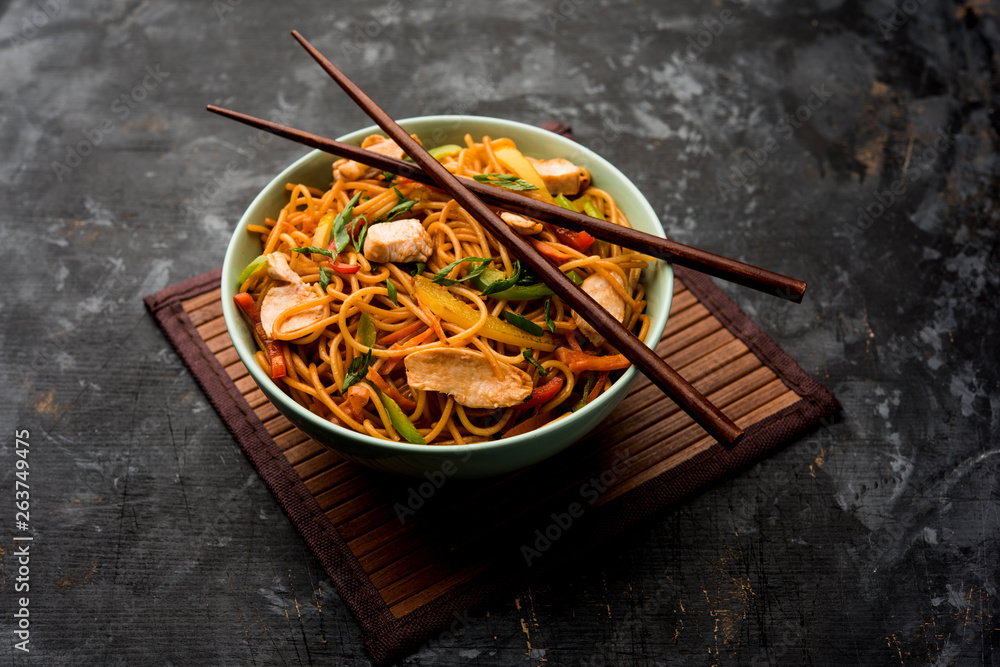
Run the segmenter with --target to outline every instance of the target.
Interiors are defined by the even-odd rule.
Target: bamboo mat
[[[146,303],[247,454],[340,589],[341,595],[360,621],[373,656],[379,663],[407,652],[452,623],[455,618],[523,585],[527,565],[537,574],[556,570],[583,540],[592,549],[669,504],[678,501],[742,467],[828,417],[838,408],[836,399],[789,358],[706,277],[678,268],[672,310],[657,352],[748,432],[735,449],[725,450],[644,378],[606,421],[570,449],[539,465],[496,480],[463,481],[448,479],[444,470],[423,480],[392,477],[356,466],[307,437],[278,413],[255,384],[236,354],[222,320],[218,270],[146,298]]]

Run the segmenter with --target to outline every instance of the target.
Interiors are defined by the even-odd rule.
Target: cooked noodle
[[[460,444],[491,440],[540,426],[562,416],[608,389],[621,369],[572,371],[566,355],[578,350],[602,357],[618,354],[606,343],[596,346],[580,333],[570,307],[557,296],[512,302],[485,295],[469,280],[439,287],[475,313],[475,321],[463,325],[434,313],[439,304],[416,287],[419,276],[429,280],[453,261],[469,258],[493,258],[488,267],[508,277],[515,271],[515,258],[455,202],[436,188],[365,168],[355,181],[343,177],[353,166],[342,161],[332,186],[324,191],[298,184],[288,184],[289,202],[276,217],[247,228],[260,236],[265,255],[280,253],[311,294],[278,313],[268,334],[279,343],[287,371],[283,381],[290,396],[317,415],[362,434],[397,441],[414,440],[401,431],[382,396],[391,396],[427,444]],[[546,400],[532,407],[473,408],[458,403],[453,395],[410,387],[405,357],[427,350],[462,349],[479,353],[500,382],[513,367],[528,374],[534,392]],[[649,326],[640,274],[651,258],[599,240],[580,252],[547,223],[534,239],[544,245],[564,273],[574,272],[578,281],[599,275],[624,304],[623,325],[644,339]],[[434,244],[423,268],[414,262],[372,262],[353,246],[359,229],[388,214],[400,201],[400,197],[417,202],[395,219],[417,219]],[[471,178],[477,174],[518,174],[496,155],[499,149],[516,148],[510,139],[475,141],[467,134],[464,147],[438,159],[455,175]],[[519,345],[483,335],[507,310],[542,327],[542,337],[525,334]],[[347,230],[352,240],[335,258],[292,248],[328,247],[333,216],[342,213],[359,193]],[[609,194],[588,184],[572,200],[579,209],[585,200],[608,221],[625,226],[630,223]],[[271,292],[290,284],[276,279],[265,262],[239,286],[262,310]],[[370,373],[343,391],[353,361],[370,353]],[[375,328],[375,345],[370,347],[359,339],[364,314]],[[479,265],[477,261],[455,265],[447,277],[458,281]],[[256,352],[257,363],[271,376],[271,360],[264,350]],[[556,378],[562,378],[562,386],[549,397],[540,391]],[[321,271],[330,278],[324,295],[320,289]],[[528,348],[538,367],[524,356]],[[394,304],[387,279],[396,290]]]

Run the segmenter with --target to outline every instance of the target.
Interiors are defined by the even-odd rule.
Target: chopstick
[[[625,247],[746,287],[770,294],[800,304],[808,283],[772,271],[573,211],[510,191],[464,178],[462,183],[480,198],[496,206],[578,231],[585,231],[602,240]],[[414,164],[369,151],[362,148],[214,105],[207,105],[209,111],[307,146],[352,159],[375,168],[403,176],[422,183],[435,185],[434,179]]]
[[[553,265],[537,254],[529,243],[502,221],[498,215],[463,185],[462,181],[448,171],[356,85],[294,29],[292,35],[351,98],[440,186],[516,256],[528,265],[552,290],[586,319],[589,323],[712,436],[727,446],[734,446],[743,436],[743,430],[738,426],[655,353]]]

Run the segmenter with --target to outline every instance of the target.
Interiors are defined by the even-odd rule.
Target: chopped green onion
[[[480,274],[492,262],[492,258],[475,257],[471,257],[454,261],[443,268],[432,278],[432,282],[440,285],[449,286],[474,278]],[[465,277],[455,280],[446,278],[450,271],[460,264],[466,262],[482,262],[479,266],[470,270]]]
[[[514,191],[527,191],[538,190],[538,188],[530,183],[514,175],[496,174],[478,174],[473,177],[478,182],[499,186]]]
[[[329,283],[332,276],[331,272],[324,266],[320,266],[319,277],[319,284],[322,292],[326,294]]]
[[[542,328],[530,320],[514,312],[505,310],[503,314],[504,319],[510,324],[530,334],[537,336],[541,336],[543,332]]]
[[[341,392],[345,393],[351,386],[359,381],[366,376],[372,359],[372,350],[371,348],[363,355],[355,357],[351,362],[341,388]]]
[[[550,332],[554,334],[556,329],[555,324],[550,315],[551,297],[547,297],[545,301],[544,308],[544,314],[546,325]]]
[[[354,246],[357,252],[363,253],[363,250],[370,224],[366,216],[359,216],[359,220],[363,220],[364,224],[359,231],[354,241]],[[357,223],[355,223],[354,228],[358,228]]]
[[[510,277],[496,280],[488,284],[481,292],[483,296],[490,295],[514,287],[518,282],[521,272],[520,261],[515,261],[513,265],[513,271]]]
[[[423,273],[427,265],[423,262],[417,262],[414,267],[410,274],[412,278]]]
[[[534,359],[532,351],[530,348],[525,348],[522,353],[523,358],[538,369],[540,375],[546,378],[548,372],[538,361]]]
[[[359,191],[351,200],[344,210],[339,213],[334,220],[333,225],[333,237],[336,243],[335,247],[338,254],[344,250],[350,241],[350,238],[347,229],[348,223],[352,222],[353,208],[363,193]]]
[[[331,258],[336,259],[338,254],[326,249],[317,247],[297,247],[291,249],[295,252],[302,253],[316,253]]]
[[[397,290],[394,284],[389,277],[386,280],[388,296],[394,305],[398,306]]]
[[[373,223],[374,224],[391,221],[403,213],[409,211],[419,201],[415,200],[410,200],[403,195],[396,187],[392,187],[397,197],[397,201],[396,205]]]

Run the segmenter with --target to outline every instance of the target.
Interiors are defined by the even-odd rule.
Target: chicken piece
[[[514,213],[504,211],[500,213],[501,219],[505,222],[520,235],[525,236],[530,236],[538,233],[542,231],[543,227],[541,223]]]
[[[292,283],[301,283],[302,281],[300,276],[292,270],[285,255],[279,252],[275,252],[267,255],[267,262],[268,266],[267,271],[268,274],[273,280]]]
[[[334,178],[349,181],[361,180],[374,177],[380,171],[364,164],[353,160],[342,159],[334,163]],[[381,135],[368,135],[360,146],[369,151],[397,159],[404,159],[404,151],[393,141]]]
[[[291,269],[285,256],[281,253],[272,253],[267,256],[268,275],[278,283],[268,291],[260,307],[261,321],[265,332],[270,336],[274,336],[273,323],[283,311],[317,297],[311,288],[304,283],[299,275]],[[307,326],[323,318],[323,308],[318,306],[293,315],[284,322],[282,330],[291,331]]]
[[[363,251],[364,256],[368,261],[377,263],[394,262],[404,263],[411,262],[426,262],[433,252],[432,239],[417,219],[403,219],[373,225],[369,228]]]
[[[509,364],[499,363],[504,375],[503,380],[498,380],[489,361],[482,353],[466,349],[455,348],[428,349],[408,355],[404,360],[408,384],[414,388],[445,393],[453,396],[456,402],[466,407],[494,409],[513,406],[523,402],[531,395],[533,387],[531,377],[525,372]]]
[[[592,297],[607,311],[620,322],[623,321],[625,310],[625,302],[608,281],[598,274],[594,274],[585,279],[580,288]],[[604,344],[604,338],[581,316],[574,309],[573,316],[579,331],[585,335],[596,347]],[[616,274],[612,274],[618,282],[622,284],[621,278]]]
[[[575,195],[585,190],[590,185],[591,175],[587,169],[562,158],[558,158],[547,160],[539,160],[528,157],[527,159],[534,167],[542,179],[550,195]]]

